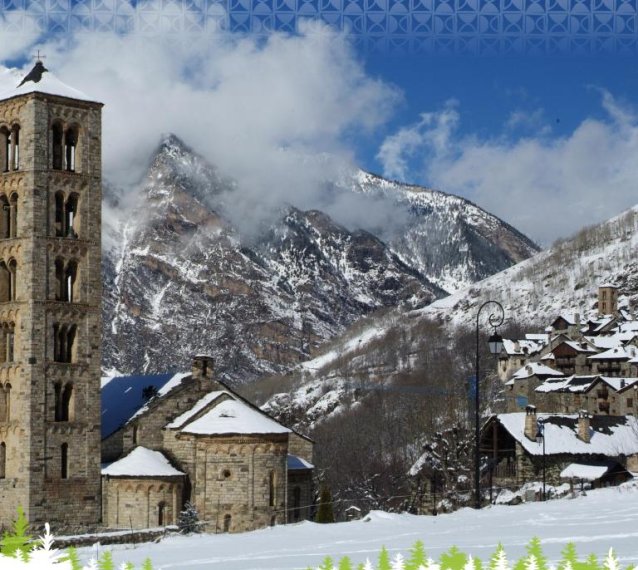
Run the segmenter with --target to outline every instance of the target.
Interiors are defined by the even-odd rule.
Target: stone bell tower
[[[95,525],[100,519],[100,375],[101,351],[101,105],[51,76],[39,60],[19,86],[0,93],[0,526],[10,523],[20,505],[34,527],[50,520],[58,529]]]

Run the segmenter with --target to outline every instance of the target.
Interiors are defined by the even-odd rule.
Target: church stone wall
[[[103,479],[103,522],[109,529],[135,529],[150,528],[177,524],[179,513],[182,509],[183,477],[104,477]]]
[[[288,434],[279,434],[259,436],[198,436],[186,434],[166,434],[165,447],[170,457],[175,459],[178,469],[190,473],[190,497],[198,511],[201,521],[206,522],[208,532],[238,532],[256,529],[273,524],[283,524],[286,520],[287,492],[287,473],[286,466],[288,447]]]

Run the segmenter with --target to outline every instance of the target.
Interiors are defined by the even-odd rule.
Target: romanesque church
[[[0,95],[0,525],[8,525],[21,506],[34,527],[49,521],[58,528],[152,528],[175,524],[185,501],[193,502],[208,532],[236,532],[308,518],[312,501],[312,441],[275,421],[215,378],[212,358],[196,355],[190,373],[144,377],[124,377],[101,380],[101,104],[58,80],[39,61],[18,86]]]

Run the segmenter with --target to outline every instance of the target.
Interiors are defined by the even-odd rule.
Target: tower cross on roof
[[[46,56],[40,54],[40,50],[38,48],[37,52],[38,53],[32,56],[36,59],[36,63],[39,62],[40,62],[44,59],[46,59]]]

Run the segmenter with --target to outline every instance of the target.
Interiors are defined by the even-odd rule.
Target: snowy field
[[[502,542],[510,560],[522,556],[531,537],[538,536],[551,563],[557,561],[561,551],[568,542],[575,542],[581,559],[593,552],[601,558],[613,547],[623,567],[638,563],[638,486],[594,490],[585,497],[519,505],[489,507],[479,512],[469,509],[436,517],[401,515],[373,512],[365,520],[326,525],[307,522],[233,535],[206,535],[168,538],[157,544],[103,547],[111,549],[116,562],[130,561],[138,565],[148,556],[153,560],[155,570],[167,569],[194,570],[284,570],[316,568],[326,555],[335,558],[347,555],[354,561],[376,560],[380,548],[385,545],[392,555],[399,551],[405,554],[418,538],[423,541],[428,555],[435,559],[453,545],[486,561],[496,548],[498,542]],[[96,550],[81,549],[83,559],[88,559]]]

